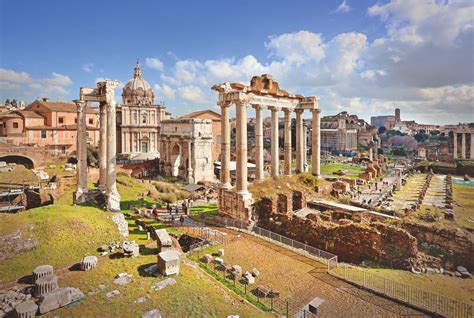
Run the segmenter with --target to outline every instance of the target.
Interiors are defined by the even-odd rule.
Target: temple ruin
[[[238,83],[226,83],[214,86],[211,88],[219,93],[217,105],[221,108],[222,117],[221,170],[221,188],[219,194],[219,209],[222,214],[248,222],[253,222],[252,207],[253,202],[252,195],[248,190],[247,167],[247,107],[253,107],[256,112],[255,132],[256,144],[255,154],[256,170],[256,181],[262,181],[264,177],[263,144],[263,125],[262,110],[267,109],[271,110],[271,177],[278,177],[280,173],[279,163],[278,116],[279,111],[284,111],[284,175],[292,175],[291,118],[292,112],[296,112],[296,173],[304,172],[306,157],[304,144],[303,114],[306,109],[312,112],[312,164],[311,171],[315,176],[320,176],[320,110],[318,104],[319,98],[315,96],[306,97],[301,95],[289,93],[279,88],[278,82],[274,81],[271,75],[265,74],[261,76],[255,76],[251,79],[250,86]],[[232,189],[230,174],[230,123],[229,112],[231,105],[236,106],[236,190]]]

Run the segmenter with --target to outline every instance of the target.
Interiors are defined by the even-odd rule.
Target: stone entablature
[[[450,152],[452,148],[453,159],[459,159],[457,158],[466,159],[474,159],[474,128],[470,128],[467,124],[459,124],[457,125],[447,125],[443,128],[445,132],[449,137],[448,141]],[[467,154],[468,152],[466,144],[468,135],[470,140],[469,145],[469,157]],[[461,151],[461,154],[458,153],[460,147]],[[460,146],[459,143],[459,138],[460,139]]]

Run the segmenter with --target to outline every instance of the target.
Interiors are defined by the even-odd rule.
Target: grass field
[[[364,167],[355,166],[347,164],[327,164],[325,165],[321,165],[321,174],[325,176],[336,177],[342,177],[354,179],[357,179],[359,174],[365,171]],[[340,170],[345,170],[347,174],[343,175],[339,175],[335,173],[339,171]]]
[[[9,188],[10,184],[20,185],[25,184],[39,184],[39,178],[34,174],[32,170],[26,168],[22,165],[14,165],[12,166],[8,166],[13,168],[13,171],[4,172],[0,172],[0,188]]]
[[[474,221],[474,187],[465,185],[453,184],[453,196],[455,203],[454,205],[455,221],[460,225],[467,228],[474,229],[474,222],[470,222],[469,219],[470,218]]]

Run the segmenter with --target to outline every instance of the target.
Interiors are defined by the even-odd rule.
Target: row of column
[[[466,159],[466,134],[468,133],[461,133],[461,157],[462,159]],[[458,151],[457,132],[453,131],[453,145],[454,147],[453,152],[453,156],[456,160],[458,157]],[[471,133],[470,150],[470,159],[474,159],[474,134]]]
[[[247,110],[248,104],[240,102],[236,104],[236,187],[238,193],[248,193],[247,184],[247,164],[248,160],[247,156]],[[222,138],[221,143],[221,188],[231,189],[230,166],[230,125],[229,110],[230,104],[226,103],[221,105],[221,114],[222,116],[221,127]],[[255,129],[255,146],[256,178],[258,182],[264,179],[263,140],[263,123],[262,112],[263,106],[259,105],[252,105],[256,112]],[[281,109],[277,107],[268,107],[271,111],[271,176],[276,178],[279,174],[279,118],[278,113]],[[296,172],[299,173],[303,172],[306,159],[306,152],[305,148],[306,137],[304,132],[303,119],[303,109],[296,109]],[[312,173],[318,177],[320,174],[320,109],[312,109]],[[291,109],[283,109],[284,113],[284,175],[291,175],[292,159],[291,134]]]
[[[113,99],[109,104],[101,103],[99,107],[100,115],[99,159],[99,191],[106,197],[107,209],[113,211],[120,211],[120,198],[116,184],[116,104]],[[77,172],[77,182],[76,203],[84,203],[87,199],[87,138],[86,133],[87,129],[86,122],[86,102],[82,100],[76,100],[77,112]]]

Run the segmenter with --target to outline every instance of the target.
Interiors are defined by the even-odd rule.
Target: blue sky
[[[198,109],[215,107],[216,94],[209,89],[213,84],[229,81],[248,82],[253,74],[272,73],[281,87],[296,92],[320,96],[323,113],[329,115],[344,110],[363,116],[391,113],[394,107],[402,108],[402,119],[414,119],[420,122],[444,123],[473,120],[474,89],[473,48],[474,9],[471,1],[437,2],[417,0],[365,1],[175,1],[171,2],[147,1],[12,1],[0,0],[1,27],[0,44],[0,100],[15,98],[31,101],[38,97],[48,96],[53,99],[70,100],[76,98],[80,86],[95,86],[96,79],[109,78],[125,82],[132,76],[132,69],[137,58],[141,61],[144,76],[154,88],[156,101],[164,100],[170,111],[177,115]]]

